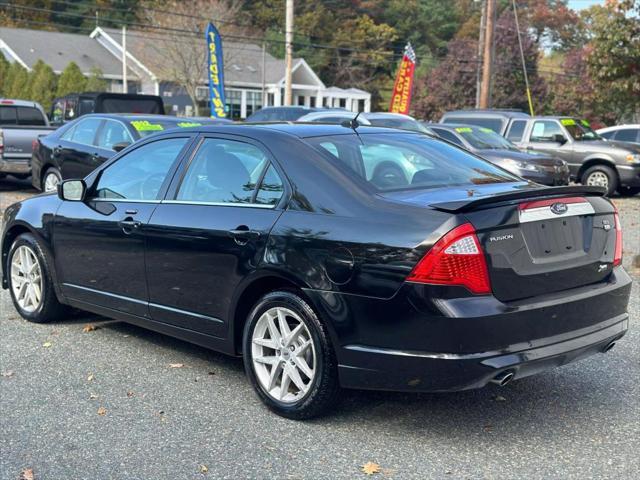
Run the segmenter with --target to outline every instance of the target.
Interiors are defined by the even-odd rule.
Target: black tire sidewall
[[[321,323],[311,306],[299,296],[294,293],[286,291],[276,291],[268,294],[261,298],[249,314],[244,330],[243,339],[243,359],[246,373],[254,389],[263,402],[276,413],[285,417],[299,420],[313,417],[321,413],[333,401],[332,392],[337,390],[337,365],[328,333],[325,326]],[[251,342],[253,331],[261,315],[267,310],[279,306],[293,310],[304,322],[312,337],[316,354],[316,371],[313,382],[306,395],[296,403],[286,403],[275,400],[264,390],[254,371],[251,353]]]
[[[52,320],[51,314],[59,305],[53,286],[48,264],[44,253],[35,237],[29,233],[23,233],[14,242],[11,247],[7,259],[6,271],[8,272],[8,281],[11,298],[15,308],[22,317],[31,322],[42,323]],[[28,312],[22,309],[15,298],[13,291],[11,277],[11,264],[15,251],[21,246],[26,246],[34,252],[38,262],[43,280],[42,285],[41,302],[37,309],[32,312]]]
[[[618,181],[619,183],[617,172],[612,168],[605,165],[596,165],[587,169],[584,173],[582,177],[582,183],[587,186],[587,180],[590,175],[595,172],[599,171],[607,175],[609,181],[608,188],[606,194],[607,196],[611,196],[615,192],[618,187]]]

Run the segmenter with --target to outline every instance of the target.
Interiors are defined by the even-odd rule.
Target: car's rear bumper
[[[29,159],[8,159],[0,159],[0,173],[11,174],[27,175],[31,173],[30,163]]]
[[[401,391],[452,391],[483,387],[499,374],[508,371],[520,378],[577,360],[604,350],[607,345],[623,336],[628,328],[627,307],[632,281],[622,268],[615,268],[607,282],[517,302],[503,303],[491,296],[459,298],[436,298],[444,290],[421,290],[429,287],[407,284],[392,299],[380,300],[347,295],[307,292],[324,317],[330,317],[336,341],[341,385],[348,388],[379,389]]]

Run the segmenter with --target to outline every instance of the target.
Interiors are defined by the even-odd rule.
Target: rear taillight
[[[0,131],[0,157],[2,157],[4,146],[4,140],[3,133],[4,132]]]
[[[35,151],[38,147],[38,140],[36,139],[34,140],[32,140],[32,151]]]
[[[617,209],[616,209],[614,205],[614,221],[616,238],[615,241],[615,246],[613,266],[617,266],[622,264],[622,248],[623,244],[622,233],[622,229]]]
[[[474,228],[471,224],[467,223],[452,229],[440,239],[434,245],[420,261],[407,278],[407,281],[429,284],[464,286],[474,294],[489,294],[491,289],[486,260]]]

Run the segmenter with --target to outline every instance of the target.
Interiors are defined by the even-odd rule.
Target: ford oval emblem
[[[553,214],[560,215],[565,214],[568,210],[568,205],[565,203],[558,202],[551,205],[550,209]]]

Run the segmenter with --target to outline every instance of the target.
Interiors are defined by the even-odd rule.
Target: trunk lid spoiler
[[[487,205],[491,205],[499,203],[504,203],[526,199],[543,197],[570,196],[580,195],[603,196],[606,192],[605,187],[576,185],[574,186],[544,187],[537,189],[530,189],[514,192],[499,193],[488,196],[475,198],[469,197],[468,199],[429,204],[429,206],[437,210],[453,213],[457,213],[466,212],[478,209]]]

